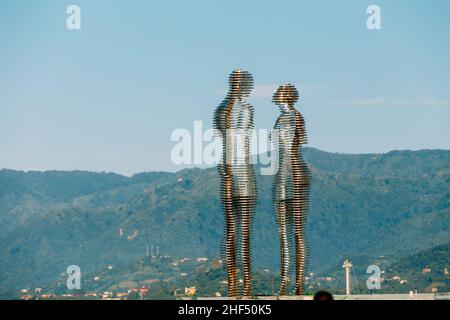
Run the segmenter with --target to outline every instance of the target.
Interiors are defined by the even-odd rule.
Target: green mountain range
[[[38,287],[59,279],[69,265],[79,265],[83,273],[92,273],[109,265],[120,266],[142,258],[149,247],[158,248],[160,254],[175,257],[218,257],[223,228],[223,219],[219,198],[219,180],[216,168],[203,169],[186,169],[176,173],[156,172],[142,173],[127,177],[112,173],[98,173],[75,171],[24,172],[4,169],[0,171],[0,294],[7,297],[22,287]],[[348,257],[371,257],[388,256],[393,262],[430,248],[450,243],[450,150],[396,151],[383,154],[348,155],[324,152],[316,149],[306,148],[304,154],[312,172],[313,179],[308,227],[308,238],[310,245],[310,271],[324,272]],[[272,177],[258,175],[258,203],[253,232],[253,256],[256,267],[276,269],[278,265],[278,237],[271,201]]]

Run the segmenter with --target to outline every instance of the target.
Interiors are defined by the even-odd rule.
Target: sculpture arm
[[[279,127],[280,117],[278,117],[275,122],[273,127],[270,133],[269,134],[269,140],[272,141],[273,133],[274,131],[279,130]]]
[[[300,144],[306,144],[308,143],[306,129],[305,122],[303,117],[300,112],[296,111],[295,115],[296,133],[299,137],[299,140]]]
[[[253,129],[253,108],[250,104],[245,104],[240,112],[239,111],[238,123],[237,127],[245,130],[249,130]]]
[[[230,101],[224,100],[216,109],[214,113],[213,126],[214,133],[220,137],[218,138],[223,138],[226,133],[227,125],[228,121],[227,117],[228,117],[226,110]]]

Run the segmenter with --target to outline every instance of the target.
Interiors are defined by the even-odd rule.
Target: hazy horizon
[[[168,170],[151,170],[134,172],[129,174],[116,171],[92,170],[79,168],[71,169],[47,169],[43,170],[35,169],[21,169],[4,167],[0,166],[0,170],[9,170],[23,172],[27,173],[30,172],[38,172],[42,173],[47,172],[77,172],[75,171],[94,173],[103,173],[107,174],[111,173],[119,175],[126,177],[131,177],[138,174],[145,173],[159,172],[176,173],[186,169],[204,169],[213,168],[217,165],[205,165],[201,166],[195,165],[188,165],[181,167],[177,170],[172,171]],[[450,149],[423,149],[413,150],[409,149],[397,150],[391,150],[386,152],[378,153],[355,153],[335,152],[323,150],[316,148],[307,146],[303,148],[309,149],[313,149],[317,150],[321,152],[343,155],[361,156],[368,155],[380,155],[387,154],[393,152],[411,152],[434,151],[450,151]]]

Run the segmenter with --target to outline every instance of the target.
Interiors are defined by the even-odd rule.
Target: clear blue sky
[[[256,93],[250,100],[255,108],[255,124],[257,128],[271,128],[279,110],[270,101],[272,87],[290,81],[298,86],[301,96],[298,107],[306,119],[310,145],[326,151],[352,153],[384,152],[395,149],[450,149],[450,0],[418,1],[409,0],[299,1],[99,1],[76,0],[68,1],[0,1],[0,167],[25,170],[74,169],[117,172],[126,174],[154,170],[179,170],[170,162],[170,133],[177,128],[193,129],[193,120],[202,120],[210,128],[213,111],[222,100],[229,72],[237,67],[249,70],[255,77]],[[369,31],[366,27],[366,9],[371,3],[381,6],[382,31]],[[66,30],[66,9],[71,3],[81,6],[81,31]]]

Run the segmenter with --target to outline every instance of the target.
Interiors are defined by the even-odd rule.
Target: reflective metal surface
[[[222,250],[228,276],[228,294],[232,297],[252,295],[251,280],[251,227],[254,215],[256,203],[256,180],[252,165],[250,163],[250,152],[251,132],[253,128],[253,107],[243,99],[249,95],[253,87],[253,78],[249,72],[237,69],[231,73],[229,80],[229,91],[225,99],[216,109],[214,115],[214,127],[222,142],[223,151],[219,171],[221,178],[221,200],[225,217],[224,239],[222,245]],[[243,277],[243,286],[241,291],[238,279],[239,272]]]
[[[305,294],[304,285],[308,256],[308,247],[305,237],[306,222],[309,205],[309,196],[311,176],[307,165],[302,157],[301,146],[307,143],[305,123],[302,115],[295,109],[294,104],[299,100],[298,90],[292,84],[286,84],[279,87],[273,96],[273,102],[279,106],[281,113],[274,126],[274,134],[277,138],[275,146],[279,159],[279,169],[274,178],[273,187],[273,200],[279,234],[281,263],[280,274],[281,281],[280,290],[280,295],[287,295],[291,268],[294,267],[295,279],[295,295],[301,295]]]

